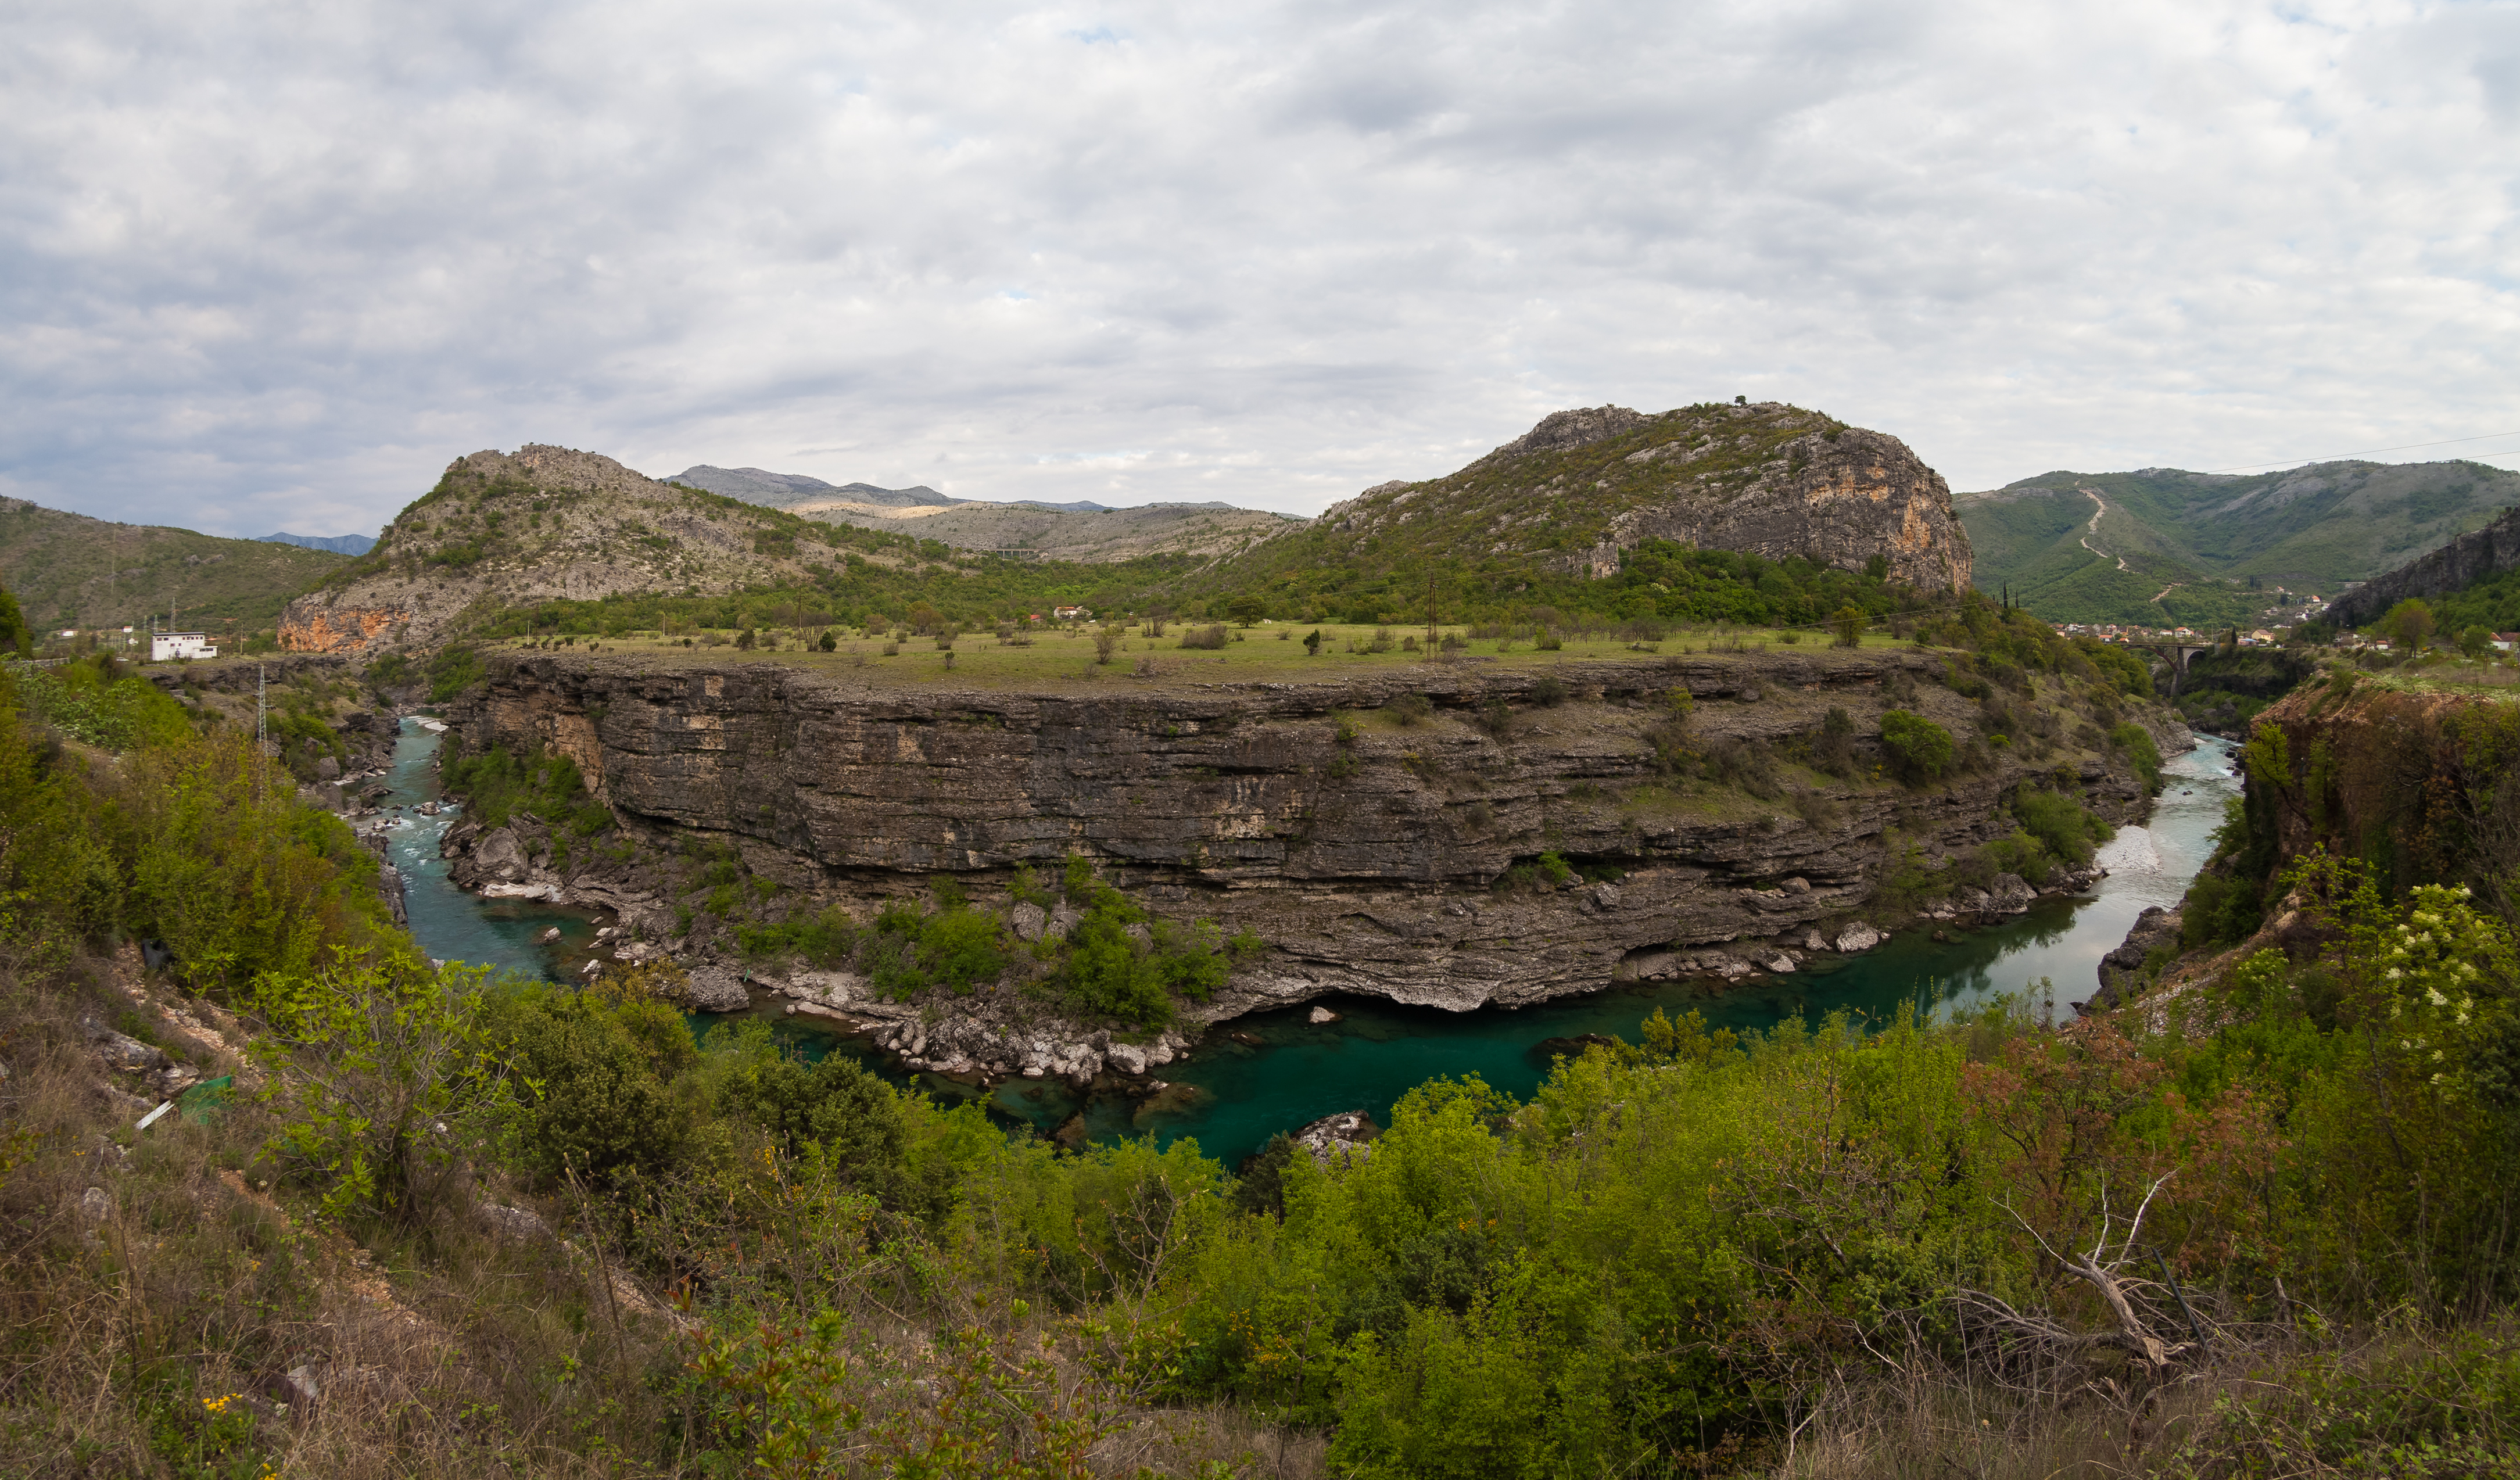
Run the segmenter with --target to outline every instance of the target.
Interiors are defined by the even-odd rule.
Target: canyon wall
[[[1199,1015],[1208,1019],[1342,990],[1453,1009],[1524,1004],[1641,976],[1735,972],[1827,948],[1871,897],[1893,830],[1936,857],[2009,830],[2002,795],[2024,779],[2065,780],[2106,817],[2131,820],[2148,805],[2142,786],[2086,721],[2060,714],[2055,748],[1995,750],[1988,770],[1913,790],[1876,774],[1881,711],[1906,706],[1970,737],[1978,706],[1942,687],[1943,659],[1926,651],[1872,650],[1676,655],[1522,671],[1468,663],[1425,664],[1306,685],[1058,680],[1027,693],[851,680],[851,669],[778,661],[506,653],[447,715],[465,751],[563,749],[627,826],[732,840],[752,872],[813,895],[869,903],[951,873],[988,901],[1020,863],[1051,873],[1077,852],[1157,913],[1255,930],[1273,949]],[[1656,766],[1662,744],[1779,764],[1772,795],[1672,779]],[[1853,779],[1835,781],[1779,761],[1816,735],[1831,706],[1847,709],[1859,737]],[[580,862],[580,896],[656,913],[636,868],[592,857]],[[1524,872],[1546,852],[1598,875],[1552,887]],[[1670,726],[1675,691],[1694,698],[1684,728]],[[1414,694],[1435,706],[1416,720],[1394,702]],[[2176,721],[2155,716],[2167,748],[2185,741]]]

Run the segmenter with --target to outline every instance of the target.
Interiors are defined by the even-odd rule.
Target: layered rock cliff
[[[2148,800],[2129,766],[2060,688],[2013,699],[2021,742],[1980,752],[1985,769],[1913,790],[1878,774],[1880,714],[1904,706],[1973,737],[1981,707],[1941,686],[1946,662],[1928,651],[1717,652],[1521,671],[1439,663],[1341,683],[1153,686],[1077,680],[1025,693],[875,686],[778,660],[684,662],[509,653],[448,715],[463,749],[566,753],[625,825],[657,838],[730,842],[755,875],[863,911],[950,873],[981,900],[999,899],[1012,869],[1084,855],[1149,909],[1257,932],[1270,950],[1194,1016],[1208,1020],[1336,991],[1455,1009],[1524,1004],[1641,976],[1773,969],[1834,948],[1875,900],[1892,838],[1931,860],[2010,830],[2003,793],[2026,780],[2069,785],[2113,820],[2140,816]],[[594,852],[554,880],[661,929],[707,929],[705,918],[678,918],[658,876]],[[1845,780],[1804,768],[1833,707],[1854,721]],[[1551,878],[1543,854],[1577,872]],[[1725,783],[1671,774],[1720,770]],[[2184,734],[2155,714],[2170,745]]]

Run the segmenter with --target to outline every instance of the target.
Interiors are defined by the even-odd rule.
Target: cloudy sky
[[[1445,472],[1561,406],[1782,398],[1902,436],[1962,490],[2060,468],[2229,467],[2506,432],[2387,460],[2520,449],[2514,162],[2520,162],[2520,10],[2508,4],[2291,3],[1550,3],[1128,5],[486,3],[15,0],[0,24],[0,492],[105,516],[230,533],[372,531],[461,453],[538,440],[599,450],[659,475],[704,461],[995,498],[1209,499],[1306,513],[1379,480]]]

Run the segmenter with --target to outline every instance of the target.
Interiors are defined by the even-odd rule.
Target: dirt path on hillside
[[[2106,512],[2106,506],[2095,491],[2086,488],[2080,490],[2095,504],[2095,512],[2089,522],[2086,535],[2079,541],[2086,550],[2103,559],[2115,560],[2117,570],[2124,571],[2129,568],[2125,561],[2091,544],[2091,537],[2096,534],[2099,521]]]

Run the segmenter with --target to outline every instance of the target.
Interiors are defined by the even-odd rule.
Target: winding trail
[[[2114,556],[2091,544],[2091,537],[2096,535],[2098,523],[2106,512],[2106,506],[2094,490],[2085,488],[2080,490],[2095,504],[2095,512],[2089,522],[2086,535],[2079,541],[2086,550],[2103,559],[2115,560],[2117,570],[2124,571],[2130,569],[2123,558]]]

